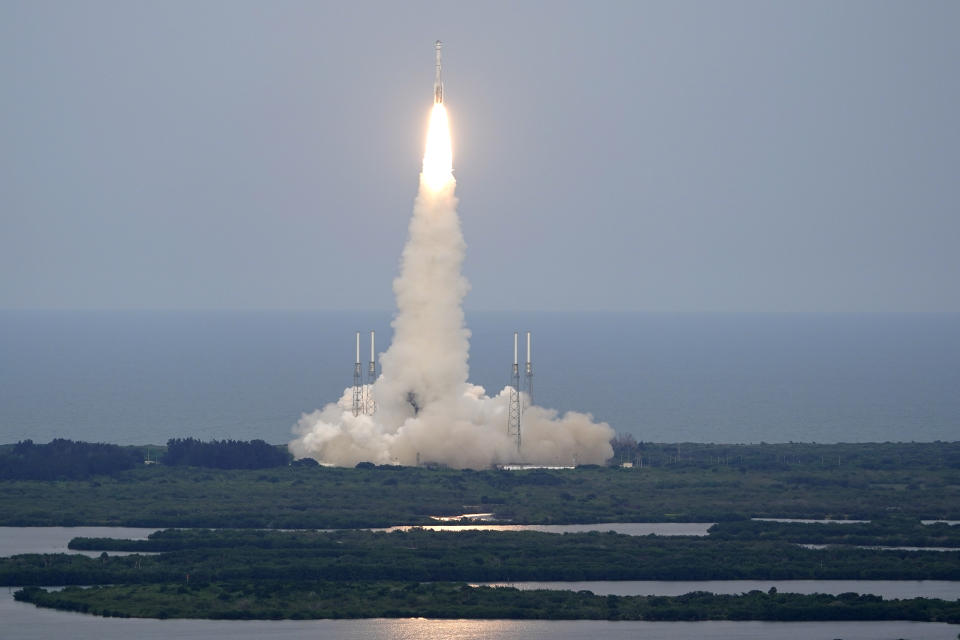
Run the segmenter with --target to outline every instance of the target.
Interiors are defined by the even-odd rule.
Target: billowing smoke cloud
[[[392,345],[381,357],[382,373],[370,390],[377,404],[374,415],[352,414],[352,388],[347,388],[338,402],[303,416],[293,430],[299,436],[288,445],[295,457],[312,457],[322,463],[350,466],[360,462],[412,465],[418,461],[442,463],[457,468],[484,468],[494,464],[522,462],[536,464],[602,463],[613,454],[609,442],[614,432],[606,423],[595,423],[588,414],[569,412],[561,417],[555,411],[534,406],[525,406],[522,423],[522,448],[518,452],[515,439],[508,435],[507,422],[510,387],[490,398],[482,387],[468,383],[469,330],[465,326],[462,302],[470,286],[460,272],[466,249],[456,210],[455,183],[449,169],[449,140],[446,141],[446,168],[440,179],[429,173],[430,140],[407,242],[402,254],[400,274],[393,283],[397,304]]]

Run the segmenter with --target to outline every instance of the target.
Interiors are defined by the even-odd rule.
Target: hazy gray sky
[[[393,308],[391,288],[411,211],[432,89],[434,39],[445,40],[445,90],[454,130],[454,159],[468,254],[465,271],[473,286],[467,304],[472,309],[787,310],[960,310],[960,45],[959,2],[623,2],[461,3],[0,1],[0,308]]]

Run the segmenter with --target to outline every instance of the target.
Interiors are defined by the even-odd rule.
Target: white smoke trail
[[[613,454],[609,442],[614,433],[606,423],[594,423],[590,415],[571,411],[560,418],[556,411],[533,406],[525,409],[522,424],[523,445],[519,453],[507,430],[509,387],[490,398],[482,387],[468,383],[469,330],[465,327],[462,301],[470,287],[460,271],[466,250],[456,210],[455,182],[450,172],[449,137],[437,142],[437,110],[435,106],[420,185],[409,230],[409,238],[402,255],[400,274],[393,284],[397,303],[392,345],[380,358],[383,372],[372,388],[378,406],[374,415],[352,415],[352,388],[346,388],[340,400],[302,417],[293,431],[300,436],[288,445],[295,458],[312,457],[323,463],[349,466],[365,460],[379,464],[414,464],[418,461],[442,463],[457,468],[486,468],[493,464],[516,462],[540,464],[602,463]],[[448,136],[445,112],[440,104],[443,132]],[[432,156],[431,148],[441,150]]]

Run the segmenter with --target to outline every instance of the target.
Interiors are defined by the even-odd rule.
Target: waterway
[[[0,527],[0,557],[30,553],[40,553],[44,554],[63,553],[81,554],[91,556],[100,556],[100,551],[77,551],[68,549],[67,545],[72,538],[79,537],[137,539],[146,539],[149,534],[159,529],[152,528],[77,526],[79,527]],[[110,552],[110,555],[125,555],[125,552]]]
[[[467,524],[461,525],[417,525],[421,528],[437,531],[465,531],[469,530],[492,531],[534,531],[552,533],[611,532],[634,536],[656,535],[669,536],[706,536],[713,523],[667,522],[666,523],[613,523],[558,525]],[[385,531],[409,530],[415,527],[406,525],[374,530]]]
[[[869,520],[828,519],[807,519],[785,518],[752,518],[753,521],[766,522],[792,523],[815,524],[858,524],[869,523]],[[928,521],[931,523],[935,521]]]
[[[906,546],[895,546],[861,545],[827,544],[799,543],[799,546],[810,549],[824,549],[830,547],[844,547],[883,551],[900,551],[919,552],[923,551],[944,552],[960,552],[960,547],[928,547]]]

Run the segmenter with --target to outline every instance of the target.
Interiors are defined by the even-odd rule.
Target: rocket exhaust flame
[[[454,179],[452,173],[452,146],[446,109],[442,103],[434,103],[431,113],[422,167],[422,181],[433,191],[437,191],[449,183],[453,183]]]
[[[452,147],[447,114],[443,101],[443,87],[441,75],[441,50],[442,44],[438,39],[435,44],[436,52],[436,73],[434,87],[434,104],[430,117],[422,167],[422,181],[426,183],[429,188],[435,191],[441,189],[448,183],[453,181],[452,170]]]
[[[435,90],[418,192],[401,261],[400,272],[393,285],[397,306],[393,342],[380,358],[381,372],[369,390],[377,397],[376,413],[352,411],[352,389],[346,388],[339,401],[301,417],[293,431],[298,435],[288,446],[296,458],[312,457],[323,463],[350,466],[362,461],[384,464],[415,464],[421,460],[441,463],[458,468],[484,468],[497,463],[522,462],[545,464],[602,463],[613,454],[609,443],[614,431],[604,423],[595,423],[588,414],[569,412],[561,417],[553,410],[528,405],[523,414],[523,448],[517,452],[517,443],[503,428],[508,412],[509,385],[491,398],[482,387],[468,383],[469,330],[465,326],[462,302],[470,286],[460,271],[466,250],[457,213],[449,125],[440,72],[440,44],[438,40]]]

